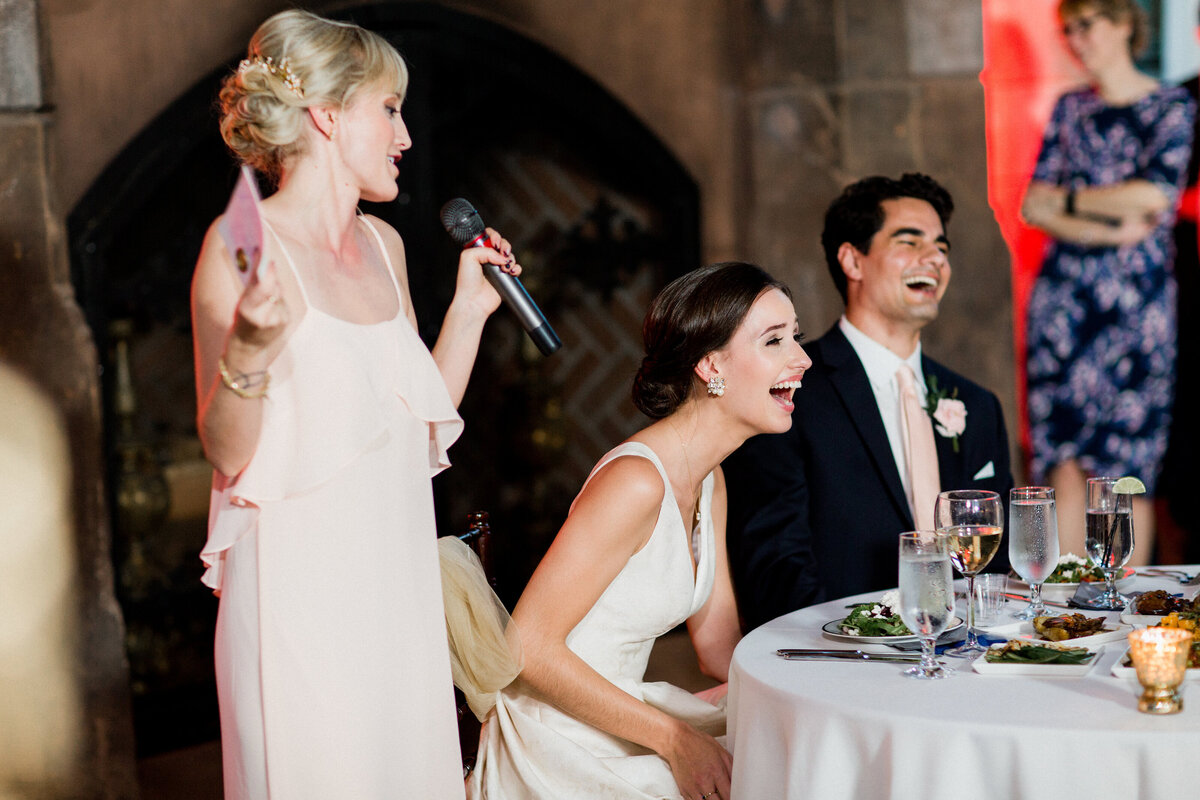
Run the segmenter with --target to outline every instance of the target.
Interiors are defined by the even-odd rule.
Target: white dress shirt
[[[857,328],[843,315],[839,321],[839,327],[853,348],[864,368],[875,397],[896,466],[906,494],[911,502],[912,489],[904,451],[902,427],[902,411],[899,386],[895,376],[896,371],[905,363],[912,368],[916,381],[916,390],[922,406],[926,404],[927,389],[921,365],[921,346],[919,340],[913,353],[906,359],[901,358]]]

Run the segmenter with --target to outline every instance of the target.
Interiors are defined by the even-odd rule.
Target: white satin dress
[[[438,565],[431,477],[449,464],[446,451],[463,427],[434,361],[401,309],[393,319],[373,325],[353,324],[320,311],[286,250],[305,303],[305,314],[271,368],[271,383],[256,453],[236,480],[215,479],[208,541],[201,556],[209,566],[203,581],[220,592],[216,653],[226,800],[389,800],[393,798],[463,798],[464,791]],[[384,244],[368,220],[362,219],[382,249]]]
[[[699,521],[691,531],[686,530],[664,469],[656,454],[643,443],[625,442],[604,456],[591,475],[618,456],[644,457],[654,463],[664,481],[664,497],[654,531],[644,547],[633,556],[567,638],[567,646],[605,678],[629,694],[712,735],[725,735],[725,711],[672,684],[642,681],[654,641],[702,608],[711,593],[715,573],[714,535],[711,510],[714,477],[710,474],[702,483]],[[667,762],[652,751],[594,728],[533,695],[519,679],[502,692],[484,727],[476,769],[472,774],[467,795],[475,800],[588,798],[592,800],[652,800],[681,797]],[[696,570],[694,578],[690,549],[695,551]]]

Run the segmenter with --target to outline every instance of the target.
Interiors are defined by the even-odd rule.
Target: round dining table
[[[787,661],[775,652],[787,648],[840,648],[895,654],[887,645],[859,645],[831,639],[821,628],[846,616],[850,604],[879,600],[881,591],[807,607],[777,618],[747,634],[735,649],[730,673],[728,743],[733,756],[732,800],[836,800],[840,798],[936,800],[1042,798],[1061,800],[1177,800],[1200,797],[1200,680],[1184,680],[1182,713],[1155,716],[1137,711],[1140,686],[1134,678],[1113,676],[1112,669],[1128,648],[1124,638],[1095,646],[1103,652],[1085,676],[987,674],[975,673],[971,659],[941,657],[956,673],[943,680],[919,680],[903,676],[904,663],[835,660]],[[1124,591],[1166,590],[1192,598],[1199,589],[1172,578],[1139,574],[1121,585]],[[1010,614],[1024,604],[1010,600],[1002,627],[984,628],[982,632],[1012,630],[1018,624]],[[957,615],[965,617],[965,603],[960,597]],[[1106,613],[1115,627],[1121,614]],[[1196,574],[1195,565],[1180,568]]]

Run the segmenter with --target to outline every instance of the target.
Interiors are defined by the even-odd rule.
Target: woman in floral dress
[[[1133,59],[1146,40],[1146,21],[1134,0],[1063,0],[1058,9],[1068,47],[1090,76],[1091,86],[1065,93],[1055,106],[1022,210],[1027,221],[1052,236],[1029,306],[1027,365],[1033,480],[1056,488],[1063,552],[1083,552],[1086,478],[1093,475],[1138,476],[1152,492],[1166,444],[1175,370],[1175,283],[1171,271],[1171,231],[1177,197],[1186,176],[1195,109],[1184,89],[1163,87],[1136,69]],[[1153,544],[1153,515],[1148,496],[1134,500],[1136,548],[1132,563],[1148,564]]]

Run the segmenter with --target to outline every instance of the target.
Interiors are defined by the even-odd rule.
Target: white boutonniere
[[[925,409],[933,420],[935,429],[941,436],[952,439],[954,452],[959,452],[959,437],[965,429],[967,411],[963,402],[957,399],[957,387],[951,390],[939,389],[936,375],[927,377],[927,395]]]

